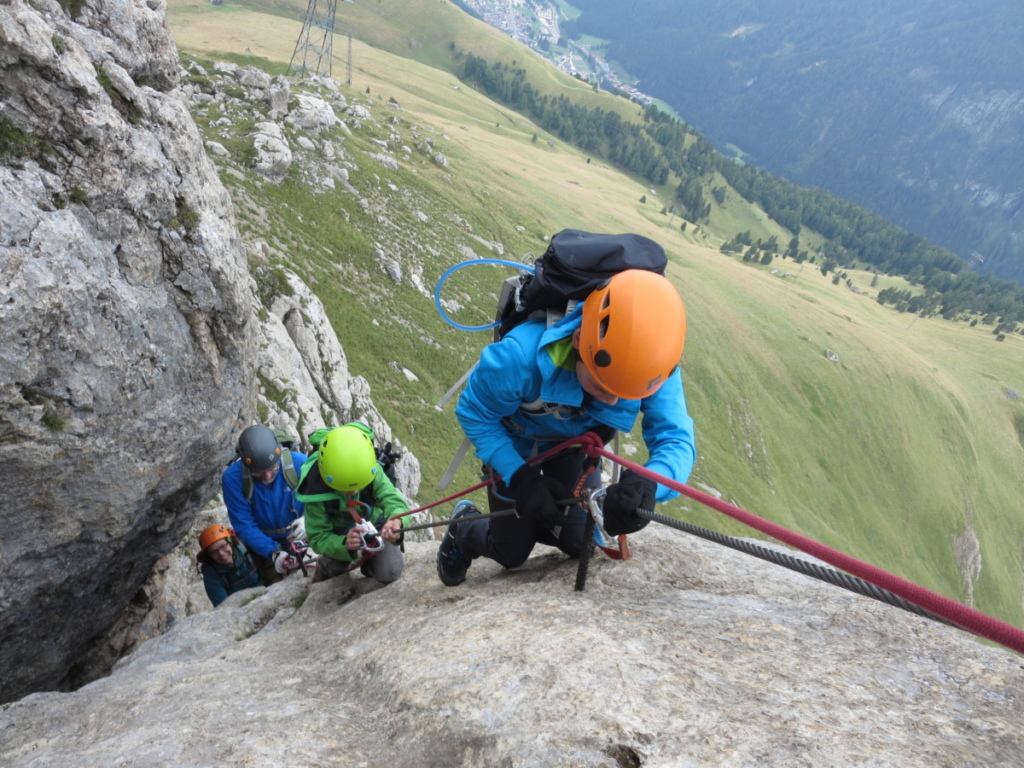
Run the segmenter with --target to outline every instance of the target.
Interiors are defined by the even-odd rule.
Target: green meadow
[[[544,250],[544,238],[564,228],[641,233],[662,242],[672,259],[669,273],[687,304],[688,334],[682,364],[689,409],[695,421],[699,456],[690,484],[719,493],[728,502],[1016,625],[1021,625],[1024,542],[1024,337],[1015,333],[998,342],[989,325],[916,318],[876,303],[877,291],[904,281],[847,269],[854,290],[823,275],[817,265],[776,258],[768,267],[719,252],[719,246],[742,230],[786,244],[793,236],[731,190],[699,227],[664,213],[672,188],[655,189],[548,136],[531,122],[457,82],[452,47],[529,65],[531,82],[631,115],[639,108],[567,77],[493,29],[462,14],[447,2],[411,0],[402,3],[338,3],[338,25],[352,29],[352,85],[346,85],[348,40],[335,34],[333,74],[348,99],[373,99],[375,113],[391,108],[403,131],[430,137],[449,163],[443,168],[425,161],[400,162],[399,171],[363,168],[351,178],[361,194],[315,191],[295,173],[278,186],[222,174],[236,201],[239,227],[246,239],[265,239],[270,255],[251,265],[265,291],[276,290],[270,276],[282,265],[297,270],[322,299],[354,372],[369,379],[375,404],[422,466],[421,505],[445,495],[435,487],[462,438],[450,404],[438,410],[436,402],[472,363],[491,334],[456,331],[437,315],[430,292],[444,269],[466,258],[458,248],[469,236],[504,245],[504,258],[516,260]],[[292,56],[306,2],[236,2],[217,7],[201,0],[169,0],[169,21],[180,50],[208,61],[225,59],[281,73]],[[510,269],[481,266],[459,271],[444,287],[459,322],[477,324],[492,320],[497,286]],[[684,497],[658,508],[699,525],[734,535],[753,536],[753,531]],[[423,290],[411,280],[393,281],[378,267],[381,242],[416,256]],[[393,129],[383,124],[364,127],[343,141],[354,158]],[[385,199],[390,185],[402,191],[402,203],[383,211],[359,205],[359,198]],[[467,459],[448,492],[477,482],[474,465]],[[635,434],[623,440],[628,459],[643,459],[642,444]],[[222,140],[238,158],[246,155],[243,126],[233,141]],[[196,118],[208,139],[219,135],[206,116]],[[479,256],[499,255],[477,246]],[[800,241],[814,246],[813,232]]]

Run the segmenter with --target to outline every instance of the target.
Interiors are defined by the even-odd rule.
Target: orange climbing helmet
[[[578,350],[585,367],[603,389],[619,398],[635,400],[654,394],[664,382],[677,364],[682,353],[686,334],[685,304],[668,278],[653,272],[633,269],[616,274],[589,295],[583,306]]]
[[[222,525],[218,524],[214,524],[207,527],[202,531],[199,537],[199,544],[202,551],[217,541],[227,538],[232,538],[232,532]]]

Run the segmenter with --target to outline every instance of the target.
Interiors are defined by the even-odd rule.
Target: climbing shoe
[[[455,586],[463,582],[472,560],[457,547],[455,537],[457,524],[450,524],[439,547],[436,561],[439,578],[447,586]],[[457,504],[451,516],[452,520],[471,515],[480,514],[472,501],[464,500]]]

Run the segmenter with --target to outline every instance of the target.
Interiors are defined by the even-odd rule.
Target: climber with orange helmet
[[[543,320],[530,320],[515,327],[497,342],[485,347],[456,405],[456,416],[484,466],[484,476],[494,479],[487,492],[490,513],[515,508],[515,514],[451,524],[437,552],[437,570],[442,583],[452,587],[463,581],[473,558],[489,557],[508,569],[523,564],[537,542],[556,547],[572,558],[581,554],[586,513],[581,505],[565,505],[588,464],[582,450],[565,451],[536,466],[526,460],[590,430],[607,441],[617,432],[630,433],[638,416],[642,416],[642,436],[650,454],[645,467],[683,483],[688,479],[695,459],[693,423],[687,412],[679,364],[685,340],[686,320],[683,301],[668,278],[651,271],[632,269],[613,275],[563,318],[549,327]],[[653,511],[655,502],[671,499],[678,494],[627,469],[618,482],[608,487],[603,510],[605,531],[612,535],[634,533],[648,522],[636,510]],[[452,519],[478,513],[470,501],[457,504]],[[587,487],[600,485],[599,471],[587,474]]]
[[[386,584],[398,579],[404,567],[402,532],[407,517],[393,518],[409,510],[405,498],[387,475],[379,460],[371,428],[360,422],[351,422],[340,427],[316,430],[310,437],[310,443],[319,449],[303,464],[296,497],[305,504],[305,531],[311,549],[320,555],[312,581],[318,582],[359,568],[364,575]]]
[[[262,585],[262,580],[244,546],[234,537],[229,529],[222,525],[215,524],[206,527],[199,536],[200,551],[197,556],[197,566],[201,571],[206,592],[213,606],[217,607],[230,595],[242,590]]]

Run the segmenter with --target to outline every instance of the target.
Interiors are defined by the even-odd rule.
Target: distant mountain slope
[[[639,78],[642,90],[665,100],[724,152],[732,145],[756,165],[804,185],[821,187],[864,206],[969,258],[981,259],[978,269],[1024,283],[1024,187],[1020,181],[1024,163],[1024,48],[1024,10],[1017,0],[983,0],[968,5],[919,0],[894,5],[890,0],[837,0],[809,5],[788,0],[715,4],[693,0],[651,0],[628,8],[609,0],[575,0],[583,15],[562,29],[568,33],[584,32],[610,41],[604,53]]]

